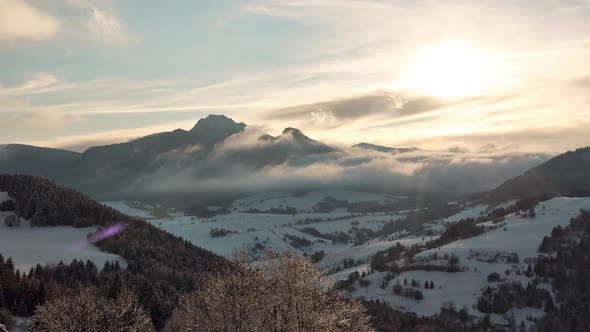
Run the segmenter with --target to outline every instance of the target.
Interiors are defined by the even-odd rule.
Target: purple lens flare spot
[[[87,246],[113,236],[123,231],[128,225],[122,224],[116,224],[94,234],[87,239],[79,242],[75,247],[75,249],[81,249]]]

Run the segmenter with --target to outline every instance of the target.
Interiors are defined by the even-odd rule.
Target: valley
[[[480,319],[488,314],[478,311],[477,300],[486,287],[496,288],[500,283],[516,282],[526,285],[534,280],[534,273],[530,273],[530,265],[534,266],[542,240],[557,226],[564,227],[583,209],[590,209],[590,198],[555,197],[531,206],[536,213],[534,217],[528,216],[528,210],[504,215],[475,224],[485,230],[482,234],[454,241],[431,249],[426,248],[428,242],[439,238],[448,226],[469,218],[475,220],[496,209],[506,209],[514,206],[515,200],[495,205],[476,203],[458,206],[459,213],[423,223],[419,232],[403,231],[355,240],[355,234],[378,234],[386,223],[395,223],[411,212],[407,210],[353,214],[340,207],[329,213],[312,212],[315,207],[323,202],[340,200],[352,203],[385,202],[402,198],[358,192],[321,191],[298,195],[279,193],[265,193],[239,199],[228,208],[228,213],[206,218],[191,216],[179,216],[149,220],[153,225],[190,241],[194,244],[229,258],[239,250],[246,249],[261,259],[267,250],[276,251],[290,250],[310,258],[325,274],[327,279],[346,283],[345,294],[354,298],[383,301],[402,311],[413,312],[422,316],[434,316],[446,305],[463,310]],[[503,314],[491,314],[491,321],[498,326],[507,325],[512,318],[519,322],[525,321],[527,326],[546,314],[540,307],[515,307]],[[381,271],[374,268],[374,255],[397,246],[413,249],[415,253],[402,256],[388,264],[387,270]],[[407,287],[414,279],[417,286],[408,288],[421,292],[420,300],[396,293],[395,287]],[[259,213],[285,207],[294,207],[293,214]],[[344,233],[341,243],[326,236]],[[449,270],[451,257],[456,259],[454,270]],[[551,283],[541,283],[540,287],[551,290]],[[433,288],[424,288],[424,282],[435,284]],[[498,274],[499,280],[490,280],[492,274]]]

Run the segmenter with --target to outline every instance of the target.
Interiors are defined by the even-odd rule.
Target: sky
[[[417,146],[427,149],[476,151],[489,148],[554,153],[590,144],[590,0],[551,1],[309,0],[178,1],[127,0],[0,0],[0,142],[29,144],[82,151],[89,146],[124,141],[152,133],[180,128],[190,129],[198,119],[210,114],[223,114],[276,135],[286,127],[297,127],[311,137],[330,144],[346,146],[361,142],[395,146]]]

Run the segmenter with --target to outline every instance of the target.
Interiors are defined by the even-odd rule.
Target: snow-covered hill
[[[549,234],[556,225],[566,226],[580,209],[590,209],[590,198],[566,198],[560,197],[543,202],[536,207],[537,214],[535,218],[526,218],[516,215],[510,215],[498,224],[487,222],[484,226],[497,228],[478,236],[453,242],[438,248],[423,251],[415,256],[416,261],[436,265],[444,265],[448,263],[443,257],[454,255],[458,257],[462,271],[454,273],[422,270],[402,272],[394,277],[385,288],[379,287],[389,272],[377,272],[366,277],[372,283],[366,287],[358,287],[350,296],[384,300],[401,309],[428,316],[438,313],[442,305],[451,301],[459,309],[466,307],[472,314],[481,315],[475,306],[476,299],[480,294],[480,290],[490,284],[487,279],[489,274],[496,272],[506,281],[521,281],[524,285],[533,280],[524,275],[529,262],[533,262],[538,255],[537,251],[544,236]],[[413,279],[418,281],[418,289],[423,292],[424,300],[417,300],[393,294],[393,286],[397,283],[403,284],[404,279],[408,281]],[[513,310],[515,317],[529,316],[538,317],[543,315],[543,311],[528,308],[524,310]],[[423,287],[425,281],[434,281],[435,289],[427,289]],[[500,322],[506,318],[493,317]],[[510,257],[519,257],[517,261]],[[434,254],[439,259],[433,259]]]
[[[18,219],[14,213],[0,211],[0,253],[6,258],[12,257],[16,268],[24,272],[38,264],[56,264],[62,261],[67,264],[74,260],[91,260],[100,268],[108,261],[118,261],[123,268],[128,264],[122,257],[100,251],[97,247],[90,245],[79,246],[81,242],[85,241],[87,235],[96,231],[96,227],[77,228],[66,226],[30,227],[28,220],[19,219],[20,226],[10,227],[5,224],[6,217]],[[6,192],[0,192],[0,202],[11,199]]]

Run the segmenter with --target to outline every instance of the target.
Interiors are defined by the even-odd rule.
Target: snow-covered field
[[[262,245],[267,249],[276,250],[293,249],[285,235],[291,235],[307,239],[313,243],[311,245],[297,249],[302,253],[312,254],[313,252],[322,250],[326,252],[326,258],[333,254],[335,258],[331,261],[336,262],[340,256],[337,252],[341,250],[350,250],[351,244],[334,244],[329,240],[313,236],[299,230],[307,227],[311,227],[322,233],[330,233],[338,231],[342,231],[346,233],[353,227],[379,230],[385,222],[402,218],[398,215],[374,214],[353,217],[348,213],[302,214],[290,215],[234,212],[229,214],[206,218],[200,218],[188,216],[149,220],[152,224],[175,235],[181,236],[196,245],[210,250],[223,256],[230,257],[236,249],[245,248],[253,248],[257,244]],[[211,237],[210,230],[221,228],[233,232],[220,237]],[[383,249],[386,245],[374,245],[371,251],[362,254],[368,258],[370,254]]]
[[[453,254],[459,257],[459,263],[465,271],[455,273],[432,271],[406,271],[396,276],[384,290],[380,288],[381,281],[387,273],[379,272],[366,276],[372,283],[366,288],[358,288],[351,296],[385,300],[397,307],[423,315],[432,315],[438,313],[442,305],[446,302],[452,301],[458,309],[465,307],[473,314],[480,314],[474,306],[482,288],[488,285],[487,276],[495,271],[507,280],[519,280],[525,285],[530,279],[523,275],[517,275],[517,271],[526,271],[529,259],[538,257],[537,250],[544,236],[548,235],[555,226],[569,224],[570,218],[576,215],[580,209],[590,209],[590,198],[555,198],[540,204],[535,208],[537,212],[536,218],[524,218],[513,215],[505,218],[505,225],[475,237],[453,242],[444,246],[421,252],[415,257],[425,259],[436,253],[439,257]],[[396,282],[403,283],[404,279],[408,280],[416,279],[425,298],[420,301],[400,296],[394,295],[392,289]],[[493,262],[485,262],[498,254],[503,257],[512,253],[518,254],[519,263],[507,263],[504,259]],[[423,283],[432,280],[436,289],[423,289]],[[537,317],[544,312],[530,309],[526,313]],[[431,260],[432,265],[438,263]],[[509,276],[504,272],[509,271]]]
[[[207,218],[172,215],[168,218],[148,220],[154,225],[175,235],[181,236],[196,245],[210,250],[225,257],[231,257],[235,250],[243,248],[255,249],[260,253],[269,250],[295,249],[302,254],[312,254],[317,251],[325,251],[327,266],[338,264],[345,257],[338,251],[357,252],[355,259],[367,259],[376,252],[391,245],[388,241],[355,251],[351,248],[352,244],[333,243],[327,239],[314,236],[302,231],[305,228],[312,228],[321,233],[326,234],[337,232],[343,232],[350,235],[353,228],[379,231],[385,223],[403,218],[401,214],[387,213],[352,214],[341,208],[329,213],[311,213],[312,207],[330,197],[341,201],[356,202],[377,202],[385,204],[401,198],[386,195],[352,191],[332,190],[330,191],[316,191],[301,195],[294,195],[287,193],[268,192],[246,197],[235,201],[229,209],[230,213]],[[138,216],[147,212],[131,208],[123,202],[102,202],[122,212]],[[267,211],[274,208],[285,208],[294,206],[300,213],[294,214],[245,213],[252,210]],[[288,236],[295,236],[311,241],[310,245],[294,248]],[[224,236],[212,237],[210,233],[216,229],[222,229],[229,232]]]
[[[12,257],[16,268],[24,272],[38,264],[56,264],[60,261],[69,264],[73,259],[93,261],[100,270],[106,261],[118,261],[123,268],[127,265],[126,261],[119,256],[101,252],[97,247],[90,245],[80,248],[79,243],[86,239],[87,234],[95,231],[96,227],[78,228],[65,226],[45,227],[30,227],[28,221],[22,219],[20,227],[7,227],[4,221],[7,216],[15,215],[11,212],[0,212],[0,253],[5,259]]]

